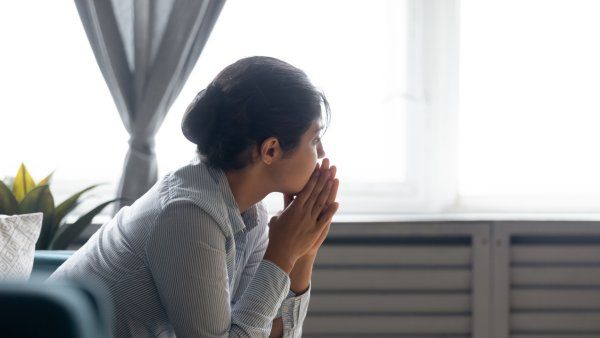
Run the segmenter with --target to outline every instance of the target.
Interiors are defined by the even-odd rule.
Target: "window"
[[[462,207],[469,210],[582,211],[598,211],[600,206],[600,135],[597,131],[600,120],[600,103],[597,99],[600,92],[600,47],[596,42],[600,26],[596,13],[600,12],[600,4],[592,1],[469,1],[461,1],[460,60],[460,128],[459,191]]]
[[[600,5],[590,1],[521,1],[463,0],[418,1],[414,0],[334,1],[228,0],[201,57],[157,134],[156,149],[160,176],[189,162],[194,154],[194,146],[184,138],[179,127],[183,113],[195,95],[224,67],[244,56],[273,55],[301,68],[326,95],[332,106],[332,123],[323,140],[326,153],[339,168],[341,216],[355,214],[486,212],[597,212],[600,208],[600,159],[597,155],[600,136],[595,130],[600,123],[600,103],[595,99],[600,90],[600,49],[594,41],[600,25],[594,16]],[[80,209],[84,211],[114,195],[127,149],[127,135],[93,55],[74,4],[37,1],[0,3],[0,29],[5,47],[0,57],[1,93],[0,177],[11,176],[23,161],[37,180],[56,169],[53,188],[57,202],[92,184],[105,182]],[[267,196],[269,212],[279,210],[282,204],[279,194]]]
[[[75,6],[73,2],[21,1],[0,2],[0,31],[3,47],[0,56],[0,90],[2,94],[0,105],[0,178],[14,176],[21,162],[25,163],[36,183],[55,169],[52,190],[56,204],[92,184],[107,183],[86,194],[90,198],[77,209],[84,213],[114,195],[127,150],[128,135],[120,119],[108,89],[97,65]]]
[[[390,205],[397,206],[399,197],[414,196],[417,183],[415,171],[408,166],[416,161],[409,161],[409,145],[415,140],[407,139],[407,126],[412,118],[408,110],[407,75],[408,1],[372,1],[367,3],[356,1],[320,1],[316,0],[297,2],[273,0],[255,1],[228,1],[196,66],[166,119],[158,135],[157,145],[161,174],[180,166],[180,158],[191,158],[187,141],[180,134],[180,122],[186,107],[197,93],[223,68],[243,57],[255,55],[267,55],[277,57],[304,70],[315,85],[323,90],[332,107],[332,122],[323,139],[325,151],[339,169],[338,176],[343,183],[338,194],[341,205],[340,213],[373,212],[390,211]],[[281,194],[271,194],[266,200],[269,210],[274,212],[282,207]],[[382,194],[387,196],[385,205],[378,201]]]
[[[207,45],[187,83],[157,135],[156,150],[160,176],[188,162],[193,155],[194,147],[181,135],[180,123],[184,110],[194,96],[224,67],[242,57],[253,55],[269,55],[281,58],[305,70],[314,83],[324,90],[333,107],[333,123],[324,138],[325,150],[339,168],[339,177],[344,183],[339,193],[343,212],[381,212],[399,206],[398,197],[404,197],[406,202],[415,194],[419,184],[410,149],[417,139],[406,136],[418,133],[407,127],[415,117],[409,114],[410,95],[407,91],[408,1],[372,1],[367,7],[364,2],[327,1],[283,2],[274,0],[253,2],[228,1]],[[2,89],[8,99],[3,102],[4,123],[14,126],[0,136],[2,145],[25,139],[16,147],[3,147],[2,176],[13,175],[21,161],[25,162],[37,181],[55,169],[53,191],[58,202],[91,184],[105,182],[80,209],[84,210],[114,196],[127,148],[127,135],[93,55],[75,7],[72,3],[48,4],[40,1],[33,4],[9,3],[2,5],[1,31],[20,33],[5,35],[12,48],[2,56]],[[266,199],[271,213],[282,207],[280,196],[275,194]],[[387,203],[376,202],[385,194]]]

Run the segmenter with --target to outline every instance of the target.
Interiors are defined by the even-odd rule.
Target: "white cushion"
[[[9,216],[5,215],[0,215],[0,280],[27,280],[32,272],[35,249],[35,244],[40,234],[43,218],[43,213],[39,212],[35,213]]]

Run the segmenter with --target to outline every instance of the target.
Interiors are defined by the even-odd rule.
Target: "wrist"
[[[295,261],[291,259],[284,256],[275,254],[271,252],[267,249],[263,257],[263,259],[269,260],[275,264],[279,267],[289,275],[293,269],[295,262]]]
[[[296,261],[292,271],[289,275],[291,282],[290,290],[298,295],[302,294],[308,290],[312,274],[313,266],[316,256],[307,255],[305,254]]]
[[[301,296],[302,295],[308,291],[310,284],[310,282],[302,286],[291,286],[290,289],[295,295],[295,297]]]
[[[312,271],[312,267],[313,267],[316,257],[317,256],[305,254],[299,258],[294,262],[294,265],[292,270],[290,274],[290,277],[303,275],[306,274],[306,271]]]
[[[317,256],[317,251],[313,251],[315,252],[308,252],[306,253],[302,256],[298,258],[298,260],[302,259],[304,261],[311,261],[309,260],[315,261]]]
[[[313,262],[316,260],[317,254],[316,252],[312,253],[307,253],[302,256],[298,258],[296,262],[302,261],[303,262]]]

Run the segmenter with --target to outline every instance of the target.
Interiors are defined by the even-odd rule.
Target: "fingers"
[[[284,209],[288,207],[294,199],[294,195],[292,194],[288,194],[284,193],[283,195],[284,201]]]
[[[336,199],[339,186],[339,181],[336,177],[332,182],[332,187],[330,190],[329,196],[328,196],[326,204],[328,204],[328,205],[336,201],[334,200]]]
[[[327,222],[325,226],[322,230],[318,238],[315,242],[320,247],[327,236],[329,232],[331,224],[331,222]]]
[[[315,219],[316,219],[327,205],[329,195],[332,187],[333,181],[329,178],[325,184],[325,186],[319,194],[314,204],[312,211],[312,213]]]
[[[312,211],[315,205],[319,199],[322,190],[326,188],[327,183],[329,180],[330,173],[328,169],[327,171],[322,172],[308,199],[305,204],[305,207],[310,211]],[[322,205],[321,208],[322,210]]]
[[[329,158],[324,158],[321,165],[321,170],[322,172],[331,169],[329,168],[330,162]]]
[[[333,166],[330,167],[330,159],[325,157],[320,165],[317,163],[315,170],[309,181],[296,198],[303,205],[313,211],[313,215],[319,215],[324,207],[334,202],[337,195],[339,185],[339,181],[335,178],[337,171],[337,167]],[[284,196],[284,208],[292,202],[295,198],[288,196]],[[325,189],[328,188],[324,203],[322,194]],[[326,187],[329,178],[332,182],[330,187]]]
[[[337,168],[334,164],[330,169],[332,179],[333,178],[335,178],[337,172]]]
[[[324,241],[328,234],[331,226],[333,215],[338,211],[339,205],[336,201],[326,207],[317,222],[317,228],[320,232],[318,237],[315,241],[313,245],[320,247]]]
[[[318,250],[321,246],[323,243],[329,232],[330,226],[331,223],[327,223],[324,227],[318,229],[319,233],[316,239],[314,240],[310,250]]]
[[[318,228],[320,228],[330,223],[334,215],[337,211],[339,207],[339,203],[335,202],[331,204],[330,204],[319,217],[318,222]]]
[[[333,181],[332,188],[326,203],[328,205],[334,202],[336,198],[338,189],[339,187],[339,180],[335,177],[337,172],[337,168],[336,166],[332,166],[330,170],[331,170],[331,177]]]
[[[302,190],[298,195],[297,197],[298,201],[302,204],[305,204],[311,195],[312,192],[316,184],[319,177],[320,170],[319,163],[317,163],[317,164],[310,179]]]

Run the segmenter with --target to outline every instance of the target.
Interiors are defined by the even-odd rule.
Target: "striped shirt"
[[[113,303],[113,334],[117,337],[269,337],[274,317],[282,316],[284,337],[300,337],[309,302],[311,287],[299,297],[289,290],[291,283],[288,274],[270,260],[262,259],[268,244],[268,214],[262,202],[257,203],[244,212],[240,213],[224,172],[207,166],[197,154],[190,163],[167,174],[133,204],[120,209],[114,217],[100,228],[89,240],[52,274],[49,280],[65,278],[98,280],[106,285]]]

